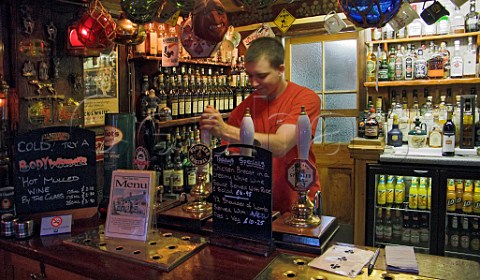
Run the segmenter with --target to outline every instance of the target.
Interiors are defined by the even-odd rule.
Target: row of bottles
[[[191,117],[199,115],[203,112],[207,105],[211,105],[221,112],[225,113],[229,112],[245,99],[253,90],[248,84],[248,78],[243,74],[235,73],[227,77],[223,67],[215,68],[211,66],[205,67],[186,65],[181,65],[178,72],[176,67],[165,67],[151,80],[147,74],[143,76],[138,112],[142,113],[142,118],[148,115],[161,120],[168,120],[169,116],[166,117],[162,115],[166,112],[171,112],[171,119],[178,119]],[[235,79],[235,84],[228,80]]]
[[[398,209],[382,208],[377,208],[377,214],[375,224],[375,238],[377,242],[400,244],[415,246],[422,246],[429,247],[430,231],[429,213],[406,211]]]
[[[452,179],[448,179],[447,182],[446,208],[447,212],[453,212],[467,214],[475,214],[480,215],[480,180],[472,180]]]
[[[446,251],[450,251],[467,253],[478,254],[480,251],[480,219],[476,217],[469,217],[454,215],[447,215],[446,218],[445,245]]]
[[[446,95],[442,94],[435,102],[426,87],[423,96],[424,103],[419,105],[419,97],[416,89],[411,93],[412,100],[407,99],[407,90],[402,90],[401,98],[396,90],[391,90],[391,104],[387,114],[383,110],[383,96],[378,96],[374,107],[370,95],[368,105],[370,111],[365,111],[358,124],[358,137],[374,139],[385,136],[387,144],[396,147],[400,146],[405,143],[411,143],[411,147],[416,148],[427,147],[441,148],[445,139],[444,130],[448,117],[448,111],[451,111],[451,119],[446,128],[449,134],[453,133],[456,142],[448,143],[453,147],[458,146],[462,148],[472,148],[480,145],[480,124],[478,116],[478,107],[475,106],[476,88],[471,88],[469,97],[458,94],[455,96],[456,102],[452,104],[452,88],[446,88]]]
[[[468,38],[467,42],[463,42],[459,39],[454,41],[454,47],[452,53],[447,47],[447,43],[442,41],[439,47],[432,41],[429,47],[423,45],[417,49],[413,44],[401,45],[391,46],[388,55],[386,50],[382,50],[382,45],[378,44],[378,49],[374,51],[374,46],[370,42],[367,57],[367,81],[372,82],[376,81],[378,75],[378,81],[392,81],[422,79],[460,78],[465,77],[475,77],[477,74],[477,47],[472,36]]]
[[[377,205],[382,206],[387,206],[399,208],[419,209],[422,210],[431,209],[431,178],[423,177],[410,177],[409,185],[406,184],[404,176],[384,175],[379,175],[377,186]]]
[[[168,132],[162,133],[160,139],[154,139],[151,147],[146,146],[151,156],[150,161],[151,169],[157,171],[157,176],[160,184],[164,187],[165,193],[178,193],[188,192],[195,186],[197,178],[196,174],[197,169],[190,161],[188,154],[190,147],[194,144],[200,143],[200,130],[194,125],[192,126],[186,126],[176,127],[173,133]],[[218,139],[212,137],[211,147],[213,148],[218,145]],[[207,176],[207,184],[211,176]]]
[[[453,34],[469,32],[475,32],[480,30],[479,14],[476,10],[475,0],[470,0],[470,5],[465,7],[458,7],[450,3],[444,7],[451,13],[442,17],[434,23],[430,25],[426,24],[421,18],[417,18],[411,23],[397,32],[388,24],[382,28],[376,28],[372,30],[372,40],[391,39],[400,39],[408,37],[414,37]],[[412,3],[412,8],[417,11],[420,11],[421,7],[417,6],[421,4]],[[426,4],[422,4],[424,9]]]

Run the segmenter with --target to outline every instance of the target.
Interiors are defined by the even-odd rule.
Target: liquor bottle
[[[402,176],[397,176],[397,178],[395,186],[395,204],[399,205],[397,206],[402,206],[405,200],[405,188],[404,177]]]
[[[404,47],[398,44],[397,49],[395,61],[395,80],[404,80],[405,75],[404,60],[403,61],[404,53]]]
[[[378,123],[378,137],[384,137],[385,135],[386,124],[385,115],[383,109],[383,100],[381,96],[378,96],[375,105],[375,116]]]
[[[378,48],[378,53],[380,54],[377,62],[379,67],[378,68],[378,80],[381,81],[388,81],[388,61],[386,52],[382,49],[381,45],[379,45]]]
[[[455,98],[456,98],[456,102],[454,107],[453,116],[452,116],[454,124],[460,124],[461,122],[462,107],[461,102],[461,95],[459,94],[457,94]],[[455,139],[455,143],[460,143],[460,125],[456,125]]]
[[[162,57],[163,51],[163,41],[164,39],[167,35],[166,28],[166,24],[162,23],[156,23],[158,24],[157,31],[157,56]]]
[[[480,214],[480,180],[475,180],[474,183],[473,203],[473,213],[478,214]]]
[[[456,195],[455,180],[453,179],[448,179],[447,188],[446,208],[447,211],[450,212],[455,212],[456,210]]]
[[[465,100],[463,114],[462,118],[460,135],[461,135],[459,148],[472,149],[474,148],[474,133],[473,112],[470,98],[466,98]]]
[[[187,75],[183,77],[183,86],[182,88],[184,92],[184,110],[185,112],[184,117],[186,118],[193,117],[193,112],[192,108],[193,100],[193,93],[192,93],[190,85],[189,86],[190,75]]]
[[[480,20],[479,14],[476,10],[475,4],[476,0],[470,0],[470,9],[468,13],[466,14],[465,19],[465,31],[468,32],[474,32],[479,31],[479,18]]]
[[[450,77],[455,78],[461,78],[463,75],[463,59],[462,55],[460,51],[460,42],[459,40],[455,40],[454,45],[454,53],[450,63]]]
[[[437,35],[444,35],[449,34],[451,27],[450,19],[448,15],[445,15],[441,17],[441,18],[437,20],[436,25],[436,31]]]
[[[428,109],[432,106],[431,101],[429,104],[428,102],[429,100],[428,95],[429,97],[429,92],[428,88],[424,88],[424,92],[423,97],[424,103],[421,105],[420,110],[420,115],[423,116],[424,116]]]
[[[177,76],[176,87],[177,87],[176,91],[178,96],[178,114],[177,118],[180,119],[185,118],[185,106],[186,94],[183,81],[184,73],[184,67],[180,67],[181,71],[180,72]]]
[[[147,55],[153,56],[157,56],[157,31],[155,25],[156,24],[152,22],[145,25],[146,34],[145,45],[145,50]]]
[[[184,170],[185,180],[185,191],[188,192],[196,185],[196,174],[197,170],[196,166],[192,164],[189,158],[189,156],[187,156],[184,161],[184,166],[185,172]],[[187,147],[187,151],[195,142],[195,138],[194,131],[189,131],[188,135],[189,139],[189,144]]]
[[[411,227],[410,214],[408,211],[404,211],[403,214],[403,229],[401,239],[402,243],[404,243],[409,244],[411,240]]]
[[[456,181],[455,179],[456,191],[456,200],[455,204],[456,212],[461,212],[463,205],[463,201],[464,185],[464,181],[461,179],[457,179]]]
[[[373,45],[371,42],[368,47],[367,60],[366,64],[367,82],[374,82],[376,79],[376,68],[377,58],[373,50]]]
[[[199,111],[198,112],[198,107],[199,97],[197,87],[195,74],[193,72],[191,76],[190,75],[189,91],[191,92],[192,98],[191,111],[192,109],[192,117],[197,116]]]
[[[391,209],[389,208],[386,209],[386,210],[384,222],[384,229],[383,227],[384,233],[384,240],[387,242],[392,240],[393,236],[393,225],[391,213]]]
[[[463,202],[462,211],[464,213],[469,214],[473,212],[473,188],[472,181],[467,179],[466,181],[465,179],[465,185],[463,194],[462,198]]]
[[[432,47],[432,53],[430,57],[427,61],[428,69],[428,77],[431,79],[443,78],[444,72],[444,61],[443,57],[438,50],[438,49],[434,44]]]
[[[407,49],[407,53],[405,54],[404,61],[405,76],[404,79],[407,80],[412,80],[414,77],[414,65],[415,59],[412,50],[412,46],[409,44],[408,43]]]
[[[416,117],[415,122],[415,128],[409,131],[408,134],[408,146],[412,148],[423,148],[427,146],[427,129],[421,129],[426,127],[425,123],[422,125],[420,121],[419,117]]]
[[[395,147],[401,147],[403,143],[402,140],[402,135],[403,135],[400,129],[399,128],[399,124],[398,117],[395,113],[393,116],[393,120],[392,129],[388,132],[387,139],[387,145],[389,145]]]
[[[421,36],[423,32],[424,26],[423,20],[418,17],[417,17],[408,25],[407,26],[407,31],[408,37],[419,37]],[[412,5],[412,9],[413,8],[416,13],[417,11],[417,5]]]
[[[417,89],[414,89],[412,93],[413,103],[409,111],[409,120],[410,124],[413,124],[413,122],[415,119],[415,117],[420,117],[420,107],[419,105]]]
[[[377,241],[383,241],[384,237],[383,215],[383,210],[382,208],[378,208],[377,211],[377,215],[375,225],[375,236]]]
[[[146,50],[145,47],[146,43],[145,41],[147,40],[142,41],[139,45],[138,43],[135,47],[135,55],[138,56],[144,56],[146,54]]]
[[[464,33],[465,31],[465,20],[460,8],[459,8],[455,6],[455,9],[451,18],[451,32],[455,34],[460,33]]]
[[[392,45],[389,53],[388,56],[388,80],[392,81],[395,80],[395,65],[396,53],[394,45],[393,47]]]
[[[368,114],[368,110],[364,110],[363,113],[360,114],[359,119],[357,130],[358,137],[363,138],[365,137],[365,123],[367,119],[369,112]]]
[[[375,109],[371,107],[369,116],[366,122],[365,123],[365,138],[370,139],[378,139],[379,129],[379,125],[375,115]]]
[[[469,218],[467,217],[462,217],[461,220],[462,229],[460,233],[460,248],[465,251],[469,249],[470,245],[470,239],[469,222]]]
[[[477,72],[476,69],[476,61],[477,57],[476,44],[474,44],[473,40],[472,36],[468,37],[468,43],[467,48],[464,53],[463,56],[463,77],[475,77]]]
[[[432,148],[441,148],[442,146],[442,127],[440,124],[439,118],[439,114],[435,113],[434,116],[433,127],[432,127],[428,137],[428,146]]]
[[[402,95],[401,112],[399,115],[399,129],[401,130],[402,134],[403,135],[407,136],[409,132],[410,128],[409,123],[409,116],[408,103],[406,90],[402,90]],[[407,140],[406,136],[403,140],[405,143]]]
[[[416,177],[412,177],[411,186],[410,184],[409,192],[408,207],[411,209],[417,209],[418,207],[418,184],[417,179]]]
[[[459,217],[455,216],[452,216],[451,223],[450,241],[450,245],[453,250],[458,250],[460,243],[459,245],[460,240],[459,221]]]
[[[165,193],[173,191],[171,181],[172,183],[172,174],[174,170],[174,165],[171,156],[171,151],[166,154],[165,159],[165,165],[164,163],[162,178],[163,176],[163,184],[165,191]],[[169,133],[167,136],[168,137]]]
[[[480,249],[480,231],[479,218],[475,217],[473,218],[471,218],[471,223],[472,227],[470,239],[470,250],[478,252]]]
[[[386,204],[386,188],[385,179],[385,175],[379,175],[379,179],[377,187],[377,205],[382,205],[382,206]]]
[[[443,70],[444,70],[443,74],[443,78],[447,78],[450,77],[451,65],[450,57],[450,52],[447,48],[446,42],[441,42],[439,50],[439,53],[443,60]]]
[[[455,131],[456,133],[455,125],[452,121],[452,111],[448,109],[447,116],[447,120],[443,127],[442,155],[445,156],[454,156],[455,154]]]
[[[423,54],[423,51],[420,47],[417,52],[417,57],[414,63],[414,78],[417,79],[426,79],[427,77],[427,62]]]
[[[425,184],[424,180],[420,180],[418,191],[418,209],[424,210],[427,209],[428,201],[427,192],[427,188]]]

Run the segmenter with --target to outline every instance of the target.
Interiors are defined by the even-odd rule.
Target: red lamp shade
[[[77,25],[77,35],[80,41],[88,48],[108,48],[113,44],[113,40],[115,36],[115,22],[111,16],[105,10],[99,1],[95,1],[91,9],[90,9],[84,14],[80,20]]]
[[[76,24],[68,27],[68,31],[67,50],[68,54],[72,56],[89,57],[96,57],[100,56],[100,49],[87,48],[78,37],[77,28]]]

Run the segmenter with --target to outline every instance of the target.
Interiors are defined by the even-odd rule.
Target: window
[[[357,63],[357,42],[358,32],[331,35],[320,35],[292,38],[286,39],[285,43],[287,55],[286,66],[287,66],[286,79],[314,90],[322,99],[322,113],[317,128],[315,139],[315,143],[349,143],[356,134],[356,118],[358,114],[357,103],[358,90]]]

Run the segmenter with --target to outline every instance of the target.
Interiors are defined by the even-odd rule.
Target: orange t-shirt
[[[321,102],[319,97],[314,91],[291,82],[289,82],[284,93],[273,100],[267,100],[259,96],[255,91],[231,112],[227,123],[239,128],[246,108],[250,108],[250,113],[252,117],[256,133],[262,133],[275,134],[278,128],[283,124],[296,124],[299,115],[301,111],[301,106],[305,106],[308,115],[312,126],[312,139],[314,137],[320,114],[320,110]],[[292,160],[298,158],[297,147],[296,145],[283,157],[274,157],[272,160],[272,181],[273,211],[289,212],[293,204],[297,199],[297,192],[291,189],[287,181],[287,169]],[[309,189],[309,196],[312,200],[316,192],[320,189],[320,185],[317,174],[316,183]],[[313,151],[313,147],[311,144],[309,154],[309,160],[314,167],[316,161]],[[261,148],[269,149],[268,146]]]

